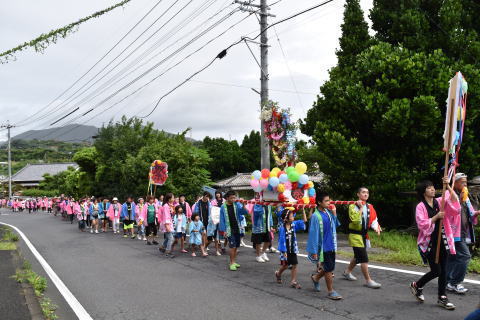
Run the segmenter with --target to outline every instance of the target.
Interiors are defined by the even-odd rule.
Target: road
[[[428,319],[443,320],[462,319],[475,308],[479,300],[480,286],[469,284],[470,291],[466,296],[451,295],[449,299],[457,305],[457,311],[447,311],[436,306],[436,283],[432,283],[425,288],[426,303],[418,304],[409,291],[408,286],[417,276],[382,270],[371,270],[373,278],[384,285],[380,290],[374,290],[364,287],[361,281],[349,282],[339,278],[345,265],[337,264],[335,288],[345,299],[341,301],[332,301],[326,298],[325,284],[321,282],[322,292],[317,293],[312,290],[309,275],[314,267],[301,257],[298,278],[304,289],[298,290],[289,288],[286,276],[283,285],[275,284],[273,272],[278,266],[277,254],[270,254],[271,262],[264,264],[254,263],[254,251],[249,248],[240,248],[239,262],[242,267],[236,272],[227,271],[227,256],[193,257],[187,254],[170,259],[160,255],[154,246],[146,246],[143,241],[125,239],[110,232],[105,234],[79,233],[76,223],[72,225],[46,213],[30,214],[12,214],[4,209],[0,217],[0,222],[12,224],[22,230],[90,315],[94,319],[218,319],[239,320],[252,319],[336,319]],[[50,280],[47,294],[59,307],[58,313],[61,319],[78,319]],[[19,243],[25,258],[30,260],[35,271],[45,274],[23,243]]]

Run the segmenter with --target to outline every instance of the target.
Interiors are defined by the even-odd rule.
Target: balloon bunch
[[[284,171],[276,167],[270,171],[269,169],[257,170],[252,173],[250,184],[253,190],[258,193],[263,192],[265,198],[266,194],[274,195],[276,199],[269,199],[284,202],[295,202],[299,204],[304,204],[315,203],[316,191],[315,193],[314,184],[310,179],[306,173],[307,169],[307,165],[302,162],[296,164],[296,166],[287,167]]]

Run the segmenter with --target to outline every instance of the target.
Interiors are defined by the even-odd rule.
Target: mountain
[[[92,137],[98,134],[98,128],[94,126],[81,125],[77,124],[72,124],[66,126],[40,130],[31,130],[12,137],[12,140],[53,140],[67,142],[94,142]]]

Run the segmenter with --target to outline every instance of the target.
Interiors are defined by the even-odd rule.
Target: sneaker
[[[378,283],[372,280],[371,280],[369,281],[364,285],[368,287],[368,288],[377,289],[381,288],[381,284]]]
[[[155,240],[152,241],[152,242],[154,245],[158,245],[159,243]]]
[[[262,253],[264,254],[261,256],[264,261],[267,262],[269,261],[269,259],[266,253]]]
[[[131,239],[135,239],[136,237],[137,236],[133,235],[132,234]]]
[[[196,253],[194,251],[191,255],[192,257],[196,257]]]
[[[232,271],[237,271],[237,268],[235,264],[231,264],[229,267],[229,270]]]
[[[235,268],[240,268],[240,264],[236,263],[233,264],[237,267]]]
[[[461,284],[455,285],[447,284],[447,285],[446,289],[451,292],[453,292],[459,294],[464,294],[469,291],[467,290],[469,289],[463,288],[465,287]]]
[[[143,238],[139,235],[137,235],[137,239],[140,240]]]
[[[312,274],[311,277],[311,279],[313,283],[314,289],[316,292],[320,292],[320,285],[319,281],[315,281],[313,277],[314,277],[314,274]]]
[[[353,275],[353,274],[345,272],[344,271],[343,276],[346,280],[352,281],[356,281],[358,279],[354,276]]]
[[[184,249],[180,251],[183,253],[188,253],[188,251]]]
[[[218,250],[216,253],[217,256],[221,256],[221,254]]]
[[[143,241],[147,241],[147,239],[144,235],[142,239]]]
[[[437,303],[439,306],[444,308],[448,310],[454,310],[456,308],[454,304],[450,302],[446,296],[443,296],[438,298]]]
[[[147,241],[146,243],[147,245],[151,245],[153,244],[149,241]]]
[[[261,263],[265,263],[265,260],[261,257],[263,256],[257,256],[256,259],[257,262]]]
[[[128,235],[124,234],[123,237],[124,238],[128,238]]]
[[[412,282],[410,285],[410,288],[411,292],[416,298],[419,302],[424,302],[425,299],[423,293],[423,288],[418,288],[416,282]]]
[[[342,298],[342,296],[335,291],[333,291],[328,293],[327,298],[331,299],[332,300],[341,300]]]
[[[91,232],[90,233],[94,234],[92,233],[94,233],[93,229],[89,231]]]
[[[95,233],[98,234],[100,232],[97,230],[95,230]]]
[[[272,247],[272,248],[269,249],[269,253],[275,253],[278,251],[276,249]]]

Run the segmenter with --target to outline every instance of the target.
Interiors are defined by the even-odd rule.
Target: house
[[[38,187],[40,182],[44,180],[43,175],[47,174],[54,175],[67,170],[69,167],[78,168],[78,164],[71,162],[66,163],[56,163],[34,164],[28,164],[12,176],[12,184],[16,185],[22,189],[34,188]],[[8,177],[2,182],[8,183]]]
[[[216,182],[213,185],[214,188],[223,192],[230,190],[236,191],[239,197],[247,199],[254,198],[254,192],[250,184],[252,173],[237,173],[236,175]],[[320,173],[307,173],[312,181],[316,184],[323,182],[324,174]]]

